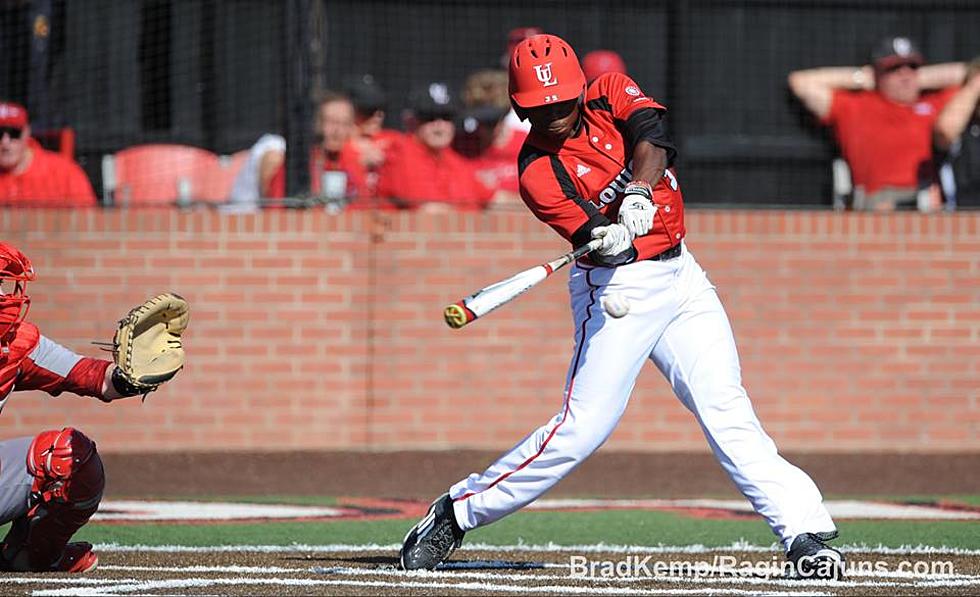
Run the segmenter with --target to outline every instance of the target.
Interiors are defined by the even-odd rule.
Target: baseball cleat
[[[839,551],[829,546],[824,542],[837,537],[837,531],[822,533],[807,533],[801,534],[794,538],[786,557],[792,565],[790,577],[800,579],[841,580],[843,576],[844,558]]]
[[[426,569],[431,570],[450,556],[453,551],[461,545],[465,533],[458,527],[453,510],[453,502],[447,492],[435,500],[430,506],[426,514],[405,536],[400,553],[400,563],[402,568],[406,570]]]
[[[93,545],[87,542],[73,542],[66,545],[61,557],[51,568],[52,572],[85,573],[94,570],[98,565],[99,560],[97,554],[92,550]]]

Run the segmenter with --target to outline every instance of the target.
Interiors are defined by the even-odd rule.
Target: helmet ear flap
[[[511,100],[511,104],[514,111],[518,118],[522,121],[526,121],[528,117],[527,111],[523,108],[518,105],[512,98]]]

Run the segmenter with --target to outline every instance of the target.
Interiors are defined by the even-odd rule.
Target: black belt
[[[662,252],[646,259],[653,261],[666,261],[680,256],[682,252],[682,246],[679,242],[678,244],[665,250]]]

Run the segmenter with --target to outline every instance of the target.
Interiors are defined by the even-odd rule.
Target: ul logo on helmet
[[[535,65],[534,67],[538,80],[546,87],[558,84],[557,78],[553,78],[552,71],[552,63],[550,62],[543,65]]]

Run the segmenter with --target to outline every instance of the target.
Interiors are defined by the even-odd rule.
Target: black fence
[[[499,67],[509,29],[534,25],[568,39],[580,54],[603,47],[621,53],[631,74],[648,93],[669,107],[671,131],[680,148],[679,172],[688,202],[751,205],[830,205],[833,143],[789,94],[785,76],[794,69],[826,65],[866,64],[871,44],[889,34],[906,34],[917,40],[931,63],[967,59],[980,54],[980,3],[976,0],[911,1],[765,0],[576,1],[432,0],[7,0],[0,3],[0,95],[28,103],[35,128],[73,127],[77,134],[77,156],[99,188],[101,155],[146,142],[183,142],[226,154],[242,149],[267,132],[285,133],[291,149],[288,189],[303,189],[312,96],[354,74],[371,73],[389,93],[388,125],[397,129],[409,87],[422,81],[443,80],[458,86],[473,70]]]

